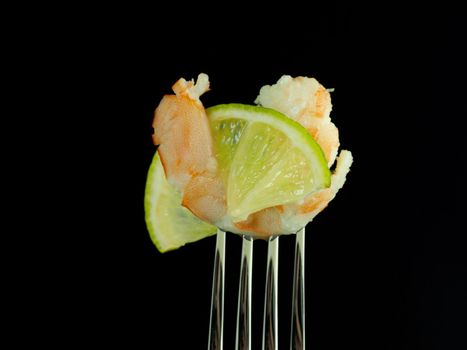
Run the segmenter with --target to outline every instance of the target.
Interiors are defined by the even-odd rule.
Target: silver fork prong
[[[305,228],[301,228],[296,234],[295,257],[294,265],[293,284],[292,307],[291,335],[290,350],[305,350],[305,276],[304,272],[305,266]]]
[[[208,350],[223,350],[223,328],[224,306],[224,294],[225,272],[225,232],[219,229],[218,229],[217,234],[213,276],[212,291],[211,306],[210,321],[208,345]]]
[[[253,250],[253,241],[252,237],[244,235],[242,241],[242,252],[240,272],[240,278],[238,300],[237,320],[236,341],[235,350],[251,350],[251,306],[252,284],[252,268],[253,262],[252,258]]]
[[[269,238],[268,245],[267,269],[266,276],[265,301],[263,325],[263,337],[262,350],[278,350],[278,270],[278,260],[279,240],[279,236],[274,236]]]

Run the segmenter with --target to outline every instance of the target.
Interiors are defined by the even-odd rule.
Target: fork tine
[[[235,350],[251,350],[251,305],[252,283],[252,266],[253,262],[252,258],[253,248],[253,239],[249,236],[244,235],[242,241],[242,254],[240,272],[240,277],[238,301],[237,320],[236,343]]]
[[[223,327],[224,305],[224,294],[225,272],[225,232],[219,229],[218,228],[217,232],[215,258],[214,261],[214,267],[212,289],[210,321],[208,344],[208,350],[223,350]]]
[[[279,236],[269,237],[268,246],[268,254],[266,278],[265,299],[263,330],[263,339],[262,350],[278,350],[278,293],[277,295],[278,287],[277,281],[278,275],[278,260]]]
[[[305,227],[297,231],[296,239],[294,269],[293,282],[292,309],[291,332],[290,350],[305,350],[305,278],[304,274],[305,264]]]

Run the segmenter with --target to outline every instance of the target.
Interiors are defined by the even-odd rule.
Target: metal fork
[[[268,242],[268,250],[265,293],[264,304],[263,335],[262,350],[278,350],[278,266],[279,236],[272,236]],[[242,243],[242,250],[237,317],[236,350],[251,350],[251,312],[253,239],[248,236],[243,236]],[[305,297],[304,268],[305,228],[297,231],[296,238],[293,283],[291,331],[290,350],[305,350]],[[225,270],[225,232],[218,230],[214,266],[210,324],[208,344],[208,350],[223,350],[223,322]]]

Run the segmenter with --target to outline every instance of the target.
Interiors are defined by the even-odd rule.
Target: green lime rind
[[[194,242],[209,236],[214,235],[217,231],[216,227],[205,222],[196,217],[187,209],[181,205],[181,195],[167,182],[162,164],[156,151],[149,169],[146,183],[144,203],[146,225],[152,241],[161,253],[177,249],[188,243]]]

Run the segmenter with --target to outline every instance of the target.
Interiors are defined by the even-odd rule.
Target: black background
[[[77,87],[58,92],[61,111],[72,116],[74,122],[61,138],[71,155],[64,160],[56,182],[64,191],[55,219],[62,234],[54,239],[54,253],[59,255],[32,273],[39,287],[30,304],[38,306],[37,319],[45,314],[52,315],[40,337],[54,342],[109,347],[172,349],[203,349],[207,346],[212,269],[215,237],[161,255],[152,244],[144,224],[143,198],[146,174],[155,149],[151,142],[153,110],[179,77],[193,78],[203,71],[210,76],[212,90],[202,98],[205,106],[229,102],[252,103],[262,85],[274,83],[282,74],[315,76],[324,86],[334,88],[332,117],[340,132],[342,148],[351,150],[355,160],[346,184],[334,201],[307,228],[306,274],[307,290],[307,342],[310,349],[335,349],[349,346],[364,349],[465,349],[467,322],[465,244],[465,223],[460,217],[465,208],[465,140],[462,123],[465,118],[465,58],[462,46],[465,41],[465,18],[446,8],[431,12],[331,4],[309,11],[298,7],[276,8],[268,15],[259,15],[250,8],[211,8],[212,14],[182,7],[146,9],[113,8],[95,9],[74,22],[60,55],[51,62],[61,64],[58,80]],[[240,237],[228,234],[225,337],[225,349],[233,349],[240,248]],[[280,249],[280,349],[288,348],[293,237],[282,237]],[[255,242],[253,344],[260,348],[266,243]]]

